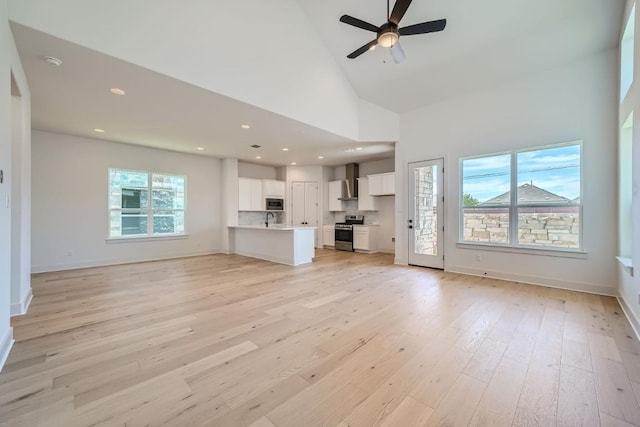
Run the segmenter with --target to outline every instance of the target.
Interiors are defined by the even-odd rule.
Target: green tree
[[[463,203],[464,207],[473,207],[479,205],[479,200],[475,198],[471,195],[467,193],[464,193],[463,198]]]

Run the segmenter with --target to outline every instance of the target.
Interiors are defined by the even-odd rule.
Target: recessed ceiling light
[[[282,151],[289,151],[289,149],[287,148],[282,148]]]
[[[98,133],[104,133],[105,131],[104,129],[96,128],[93,130]]]
[[[346,149],[343,151],[348,152],[352,152],[356,151],[352,148],[348,148],[350,149]]]
[[[197,147],[197,150],[203,151],[204,149],[204,147]]]
[[[357,147],[356,150],[358,151],[362,151],[363,149],[363,147]]]
[[[296,162],[292,162],[291,165],[296,165],[297,163]]]
[[[243,124],[242,123],[241,128],[245,129],[249,129],[250,127],[251,126],[247,124]]]
[[[110,92],[116,95],[125,95],[126,92],[123,90],[119,88],[112,88],[111,87]]]
[[[254,157],[257,159],[261,159],[263,157],[259,156]]]
[[[44,60],[49,64],[55,66],[59,66],[62,64],[62,60],[61,60],[58,58],[50,56],[44,56]]]
[[[324,156],[318,156],[318,159],[324,159]]]

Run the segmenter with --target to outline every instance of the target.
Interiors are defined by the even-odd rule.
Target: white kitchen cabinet
[[[280,198],[285,199],[285,181],[270,180],[266,179],[262,180],[263,186],[263,197],[266,198],[270,197],[273,198]]]
[[[249,178],[239,178],[239,200],[238,211],[264,211],[264,201],[262,191],[262,180]]]
[[[368,175],[369,183],[369,195],[374,196],[395,195],[395,172],[390,172],[381,174]]]
[[[345,211],[344,201],[338,199],[343,197],[342,190],[345,181],[329,181],[329,211]]]
[[[370,195],[369,192],[369,178],[358,178],[358,211],[378,211],[378,202],[377,198]]]
[[[323,245],[325,246],[334,247],[335,245],[335,229],[334,225],[324,225],[323,228]]]
[[[354,225],[353,230],[353,248],[357,251],[372,253],[378,252],[378,230],[379,226],[375,225]]]

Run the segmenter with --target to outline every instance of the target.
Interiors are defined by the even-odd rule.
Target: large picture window
[[[185,234],[185,190],[186,180],[185,176],[115,169],[109,169],[109,213],[110,220],[109,237],[113,238],[122,237],[136,237],[174,235]]]
[[[461,242],[508,246],[577,250],[582,250],[581,221],[582,208],[581,191],[581,143],[560,145],[461,159],[462,182],[461,201]]]

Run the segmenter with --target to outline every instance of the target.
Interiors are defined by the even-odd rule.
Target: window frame
[[[187,175],[121,168],[108,168],[107,191],[107,241],[127,241],[132,240],[143,241],[182,238],[188,236],[187,231]],[[111,207],[111,192],[113,187],[111,181],[111,177],[114,172],[124,172],[142,174],[146,174],[147,178],[147,185],[146,190],[148,195],[147,206],[138,208]],[[158,175],[183,178],[184,184],[183,190],[184,196],[184,203],[182,208],[153,208],[153,191],[159,189],[153,186],[153,177]],[[147,230],[146,234],[123,235],[115,236],[111,236],[111,217],[113,212],[120,212],[120,214],[127,212],[142,212],[146,212],[147,220]],[[178,212],[182,212],[184,220],[184,230],[181,232],[167,233],[154,233],[154,212],[167,212],[165,211]],[[145,190],[145,187],[141,187],[133,185],[125,188]]]
[[[583,230],[584,219],[583,215],[584,209],[584,145],[582,140],[573,141],[497,152],[487,154],[459,157],[459,182],[458,201],[459,205],[458,212],[459,217],[457,246],[461,248],[467,248],[482,247],[488,250],[515,252],[531,254],[544,254],[563,253],[569,256],[579,256],[586,253],[585,248]],[[580,154],[580,202],[567,204],[561,206],[577,207],[579,218],[579,238],[577,247],[545,246],[518,243],[518,212],[519,208],[533,207],[542,208],[555,206],[542,204],[518,204],[518,164],[518,154],[549,149],[559,148],[578,145]],[[510,155],[510,204],[504,206],[508,211],[509,216],[508,243],[488,242],[477,242],[464,240],[464,170],[463,165],[464,161],[504,155]]]

